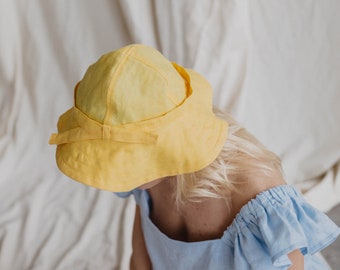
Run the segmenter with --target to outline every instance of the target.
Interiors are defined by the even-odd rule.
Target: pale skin
[[[147,189],[153,202],[153,208],[150,213],[150,217],[154,224],[165,234],[173,239],[189,242],[201,241],[220,238],[225,230],[232,222],[236,215],[245,204],[259,193],[275,186],[285,184],[285,181],[279,175],[277,178],[264,176],[258,177],[252,175],[251,179],[244,176],[239,187],[243,192],[236,194],[231,194],[231,209],[227,207],[226,202],[222,199],[206,199],[199,203],[186,203],[179,211],[171,194],[174,190],[176,182],[169,178],[158,179],[139,188],[143,189]],[[145,246],[145,242],[141,226],[139,207],[137,205],[133,232],[132,243],[133,253],[131,259],[130,269],[135,270],[151,270],[152,266]],[[287,254],[293,265],[288,270],[304,270],[304,258],[299,249]]]

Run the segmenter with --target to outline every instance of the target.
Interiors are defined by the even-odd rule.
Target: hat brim
[[[125,192],[162,177],[183,174],[197,171],[209,165],[217,157],[223,146],[227,136],[228,128],[227,122],[215,116],[211,110],[212,94],[211,86],[205,79],[194,71],[186,70],[190,77],[192,94],[184,103],[172,111],[162,116],[135,124],[128,124],[126,129],[142,129],[157,135],[157,143],[130,143],[105,139],[94,139],[58,144],[56,154],[57,165],[64,174],[77,181],[96,188],[116,192]],[[210,111],[203,110],[196,104],[210,102]]]

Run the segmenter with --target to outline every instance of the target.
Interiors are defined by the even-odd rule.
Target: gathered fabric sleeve
[[[319,269],[312,266],[314,259],[312,255],[321,250],[335,241],[340,232],[338,226],[331,221],[325,214],[319,211],[306,202],[300,193],[294,187],[287,185],[272,188],[260,194],[243,207],[235,219],[231,227],[227,232],[226,238],[233,243],[234,251],[235,265],[247,264],[244,269],[262,269],[261,267],[269,264],[273,266],[273,269],[287,269],[291,264],[288,254],[298,248],[305,257],[305,269]],[[238,261],[238,257],[243,259]],[[306,267],[310,264],[311,268]]]

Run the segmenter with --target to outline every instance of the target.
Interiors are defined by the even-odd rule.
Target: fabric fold
[[[258,258],[265,258],[269,255],[272,265],[281,269],[286,269],[292,264],[287,255],[294,250],[299,249],[303,255],[308,256],[313,255],[335,241],[340,232],[340,230],[327,216],[308,204],[298,191],[294,187],[285,185],[273,188],[261,193],[254,199],[248,202],[241,210],[230,227],[226,231],[224,236],[234,247],[235,252],[233,258],[246,258],[248,265],[252,265],[253,269],[257,269],[264,263],[259,262]],[[243,264],[238,261],[234,264]]]

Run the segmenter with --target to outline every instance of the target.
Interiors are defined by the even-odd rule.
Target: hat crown
[[[107,125],[121,125],[136,122],[153,118],[163,115],[180,105],[186,98],[188,94],[184,80],[169,61],[155,49],[144,45],[136,44],[124,47],[119,50],[103,55],[98,61],[89,67],[77,88],[75,95],[75,106],[92,119]]]
[[[57,144],[56,156],[58,167],[68,176],[87,185],[115,192],[128,191],[158,178],[197,171],[205,167],[215,159],[222,148],[227,135],[228,125],[225,121],[216,117],[212,110],[212,89],[208,82],[198,73],[170,62],[154,49],[141,45],[132,45],[102,56],[96,63],[89,67],[81,82],[75,88],[75,106],[60,116],[58,123],[58,134],[51,134],[50,143]]]

